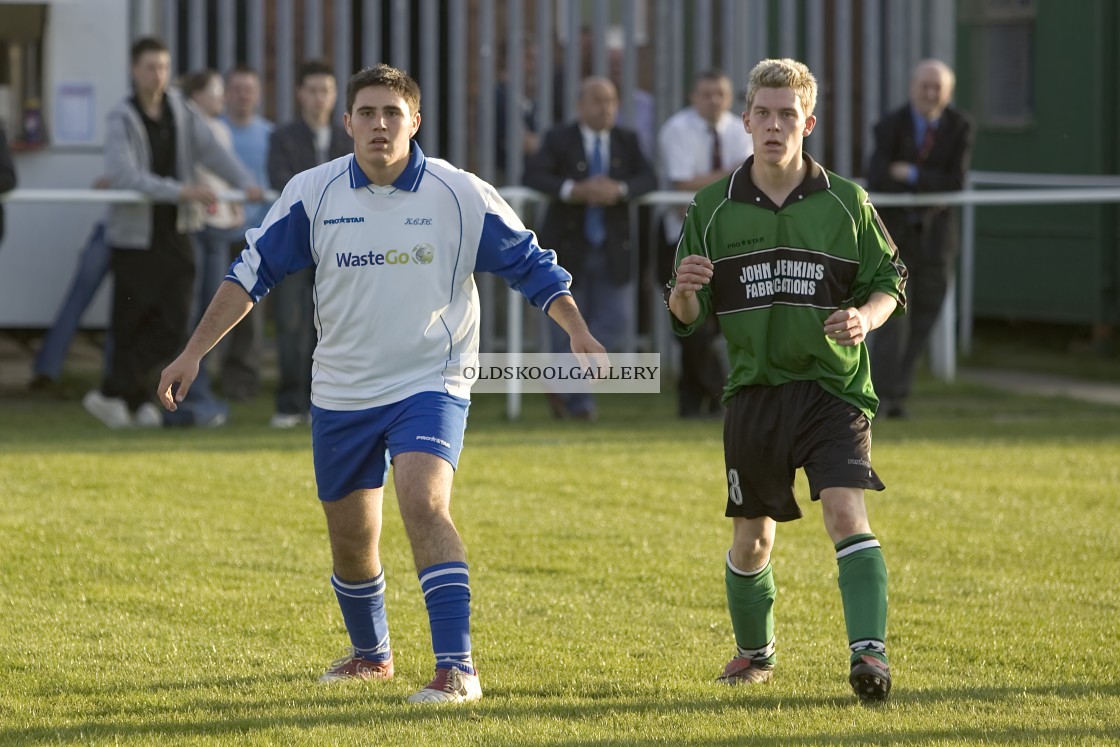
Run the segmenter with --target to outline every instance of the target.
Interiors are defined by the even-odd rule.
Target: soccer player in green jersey
[[[733,520],[733,541],[726,558],[726,590],[738,650],[718,679],[728,685],[769,681],[776,661],[773,610],[776,588],[770,560],[778,522],[799,519],[802,514],[793,494],[794,470],[804,467],[813,499],[821,502],[825,527],[835,547],[850,651],[850,683],[860,700],[886,700],[892,683],[886,655],[887,573],[879,542],[871,530],[864,501],[864,490],[885,488],[870,465],[870,421],[878,404],[871,383],[865,336],[904,306],[905,267],[862,188],[825,170],[803,151],[803,142],[815,125],[816,80],[804,64],[788,59],[761,61],[751,73],[744,124],[753,141],[754,155],[729,176],[699,191],[689,208],[676,253],[676,269],[667,300],[675,333],[685,336],[715,313],[726,341],[731,368],[725,392],[724,448],[728,490],[726,513]]]

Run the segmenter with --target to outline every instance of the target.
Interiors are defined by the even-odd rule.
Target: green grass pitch
[[[452,507],[472,564],[474,646],[486,697],[467,707],[419,708],[402,701],[431,676],[426,615],[393,497],[387,497],[383,552],[397,679],[384,685],[319,686],[315,679],[347,643],[329,583],[329,550],[313,485],[308,431],[271,431],[267,400],[236,407],[230,426],[214,431],[109,432],[72,402],[0,400],[0,744],[231,745],[515,745],[1120,744],[1120,410],[925,383],[913,421],[877,423],[873,459],[889,490],[868,496],[873,528],[882,541],[890,575],[889,651],[896,684],[885,707],[859,707],[846,684],[847,652],[833,552],[802,478],[797,485],[806,519],[780,527],[776,548],[778,671],[771,685],[730,690],[713,681],[734,649],[723,589],[723,557],[731,534],[724,507],[720,425],[675,420],[672,395],[618,397],[604,402],[598,425],[550,421],[542,398],[528,398],[522,421],[505,423],[500,396],[476,397]]]

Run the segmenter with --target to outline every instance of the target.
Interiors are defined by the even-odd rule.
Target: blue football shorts
[[[426,452],[442,458],[456,468],[463,444],[470,401],[442,392],[422,392],[394,404],[354,411],[327,410],[312,405],[312,438],[314,466],[319,498],[323,501],[339,500],[357,489],[372,489],[384,486],[392,458],[403,452]]]

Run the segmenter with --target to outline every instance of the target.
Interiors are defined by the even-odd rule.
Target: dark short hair
[[[233,76],[240,75],[247,75],[259,78],[259,72],[253,67],[245,63],[238,63],[227,72],[224,79],[228,82]]]
[[[383,86],[400,95],[406,102],[413,113],[420,111],[420,104],[421,94],[419,84],[406,72],[383,63],[374,66],[365,68],[354,74],[348,81],[346,91],[346,103],[348,112],[352,112],[353,107],[356,96],[360,90],[370,87]]]
[[[135,65],[141,56],[149,52],[156,52],[169,53],[169,49],[165,43],[157,37],[147,36],[136,40],[131,47],[130,52],[130,59],[132,64]]]
[[[193,96],[194,94],[207,88],[213,79],[221,77],[217,71],[209,68],[206,68],[201,70],[192,72],[188,74],[183,78],[181,87],[184,93],[189,97]]]
[[[692,81],[693,89],[700,83],[707,81],[713,81],[718,82],[730,79],[720,68],[710,68],[701,71],[695,74]]]
[[[297,87],[302,87],[308,77],[319,75],[326,75],[335,78],[334,69],[326,62],[322,60],[309,60],[300,65],[297,72]]]

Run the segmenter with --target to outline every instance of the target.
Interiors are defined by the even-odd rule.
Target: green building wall
[[[1000,22],[992,18],[978,18],[977,7],[1009,4],[962,0],[959,13],[957,105],[977,118],[977,133],[972,170],[1095,175],[1120,175],[1120,4],[1110,0],[1029,0],[1012,4],[1034,11],[1031,22],[1031,81],[1032,116],[1019,123],[996,122],[984,114],[984,25]],[[975,283],[975,309],[977,317],[1084,324],[1120,324],[1120,226],[1116,204],[1005,206],[977,208]]]

